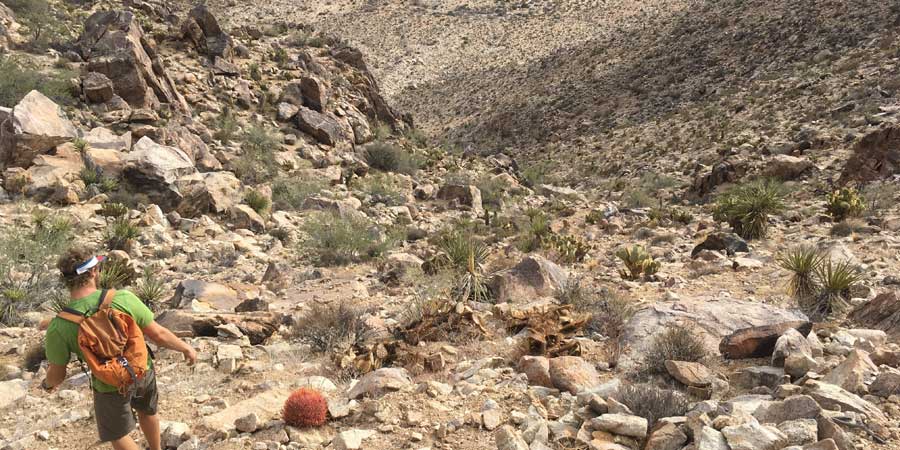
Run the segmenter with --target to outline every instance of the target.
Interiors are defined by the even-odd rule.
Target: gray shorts
[[[94,411],[100,439],[103,442],[115,441],[129,434],[135,427],[135,419],[132,409],[147,415],[155,415],[157,411],[158,394],[155,374],[152,370],[147,372],[142,379],[138,381],[130,393],[124,395],[117,392],[106,393],[94,391]]]

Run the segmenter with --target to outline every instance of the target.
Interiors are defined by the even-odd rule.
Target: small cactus
[[[848,217],[858,217],[866,210],[866,203],[864,199],[855,188],[850,187],[846,187],[835,191],[827,195],[827,203],[826,208],[828,212],[837,223]]]
[[[654,260],[644,247],[638,245],[634,245],[630,248],[626,247],[619,250],[615,254],[618,258],[622,260],[626,267],[626,270],[620,270],[620,274],[624,279],[631,280],[637,280],[642,278],[648,278],[657,273],[661,265],[659,262]]]
[[[282,414],[284,422],[288,425],[301,428],[306,427],[315,427],[323,425],[326,421],[328,406],[325,398],[319,391],[309,388],[301,388],[291,394],[285,402]]]

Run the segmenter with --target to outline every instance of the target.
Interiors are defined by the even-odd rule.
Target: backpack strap
[[[86,318],[84,314],[76,310],[66,307],[57,314],[57,317],[70,322],[80,325]]]
[[[67,307],[63,308],[56,316],[62,319],[80,325],[84,320],[103,308],[108,308],[111,304],[115,296],[116,290],[102,290],[96,307],[83,313],[74,309]]]

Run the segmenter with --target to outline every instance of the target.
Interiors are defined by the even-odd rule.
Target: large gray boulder
[[[305,107],[300,107],[299,111],[296,116],[297,125],[299,129],[313,137],[319,142],[326,145],[333,146],[343,139],[343,135],[341,127],[337,120],[327,113],[321,113]]]
[[[489,281],[489,286],[497,302],[520,303],[528,303],[543,297],[551,297],[568,282],[568,274],[565,269],[550,261],[540,256],[532,255],[526,257],[513,268],[495,274]]]
[[[188,112],[189,108],[186,102],[167,73],[162,61],[145,37],[141,27],[132,13],[128,11],[99,11],[90,16],[85,23],[84,30],[77,43],[81,56],[87,63],[85,68],[86,72],[94,72],[105,75],[112,82],[115,93],[132,107],[158,110],[162,103],[169,104],[172,109],[182,112]]]
[[[199,52],[211,58],[220,57],[229,60],[233,54],[233,42],[231,37],[222,30],[217,20],[205,4],[199,4],[192,9],[182,26],[182,33],[185,39],[189,40]]]
[[[196,170],[192,159],[178,148],[165,146],[158,144],[148,137],[142,137],[133,147],[132,151],[125,156],[125,168],[123,173],[128,184],[145,194],[163,209],[175,209],[183,198],[175,183],[180,177],[194,173]]]
[[[188,178],[183,178],[179,183],[179,191],[184,195],[177,211],[184,217],[197,217],[205,213],[220,214],[225,213],[231,207],[240,202],[242,185],[240,180],[232,173],[225,171],[221,172],[210,172],[202,174],[196,174]]]
[[[619,362],[621,369],[630,368],[645,355],[656,334],[673,325],[690,326],[702,340],[711,354],[718,354],[721,340],[737,330],[752,327],[794,321],[806,321],[807,319],[802,313],[783,309],[772,305],[756,302],[727,299],[694,298],[673,302],[660,302],[654,303],[638,311],[626,324],[623,330],[621,339],[622,351]]]
[[[31,91],[8,113],[7,118],[0,126],[0,167],[29,167],[36,156],[46,153],[61,144],[77,138],[77,131],[58,105],[38,91]]]

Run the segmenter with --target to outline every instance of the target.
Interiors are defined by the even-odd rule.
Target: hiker
[[[189,365],[193,365],[197,356],[196,351],[164,327],[155,322],[153,314],[147,306],[131,292],[124,290],[98,290],[101,256],[97,256],[83,248],[72,248],[59,259],[57,266],[72,300],[48,325],[45,340],[45,350],[49,366],[41,387],[46,391],[52,391],[66,379],[67,366],[72,353],[91,369],[95,417],[101,442],[110,442],[114,450],[139,450],[138,445],[129,435],[136,425],[132,410],[136,411],[141,429],[151,450],[161,450],[159,419],[157,413],[157,388],[151,353],[144,340],[144,336],[161,347],[181,352]]]

